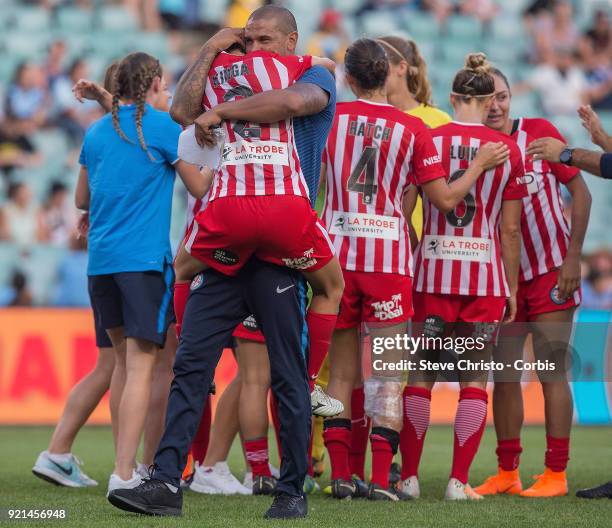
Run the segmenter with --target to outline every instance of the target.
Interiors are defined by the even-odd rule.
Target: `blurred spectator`
[[[600,10],[595,13],[593,23],[590,29],[586,31],[581,40],[580,50],[591,95],[591,105],[598,110],[612,110],[612,22],[606,11]]]
[[[228,9],[225,21],[225,26],[230,27],[244,27],[251,13],[268,2],[265,0],[231,0],[231,3]]]
[[[583,279],[582,284],[582,292],[583,296],[582,305],[585,308],[607,310],[612,310],[612,252],[605,250],[601,250],[596,253],[586,257],[583,261],[582,270]]]
[[[159,13],[158,4],[164,3],[165,0],[122,0],[125,7],[131,11],[143,29],[147,31],[159,31],[161,28],[161,22]],[[178,0],[176,1],[180,2],[183,0]]]
[[[90,305],[88,293],[87,262],[86,239],[73,236],[70,240],[70,250],[66,252],[58,266],[56,288],[53,298],[52,304],[56,306],[81,306],[86,307]]]
[[[14,182],[9,185],[7,193],[7,200],[0,209],[0,240],[12,241],[24,246],[30,245],[37,241],[40,237],[40,223],[36,208],[32,200],[32,194],[30,189],[24,182]]]
[[[527,29],[532,41],[532,48],[530,54],[532,62],[539,63],[544,61],[553,62],[552,57],[558,49],[564,49],[575,50],[579,45],[580,34],[575,22],[573,7],[569,0],[557,0],[546,8],[537,11],[537,15],[527,21]]]
[[[513,93],[517,95],[530,91],[537,91],[543,108],[547,115],[564,114],[574,114],[582,104],[587,104],[589,100],[588,86],[585,75],[577,65],[573,51],[568,48],[559,48],[552,56],[550,60],[535,67],[526,81],[520,83],[513,88]]]
[[[65,184],[56,181],[51,183],[47,198],[41,209],[40,214],[41,233],[40,241],[52,243],[54,245],[66,247],[71,239],[76,235],[77,217],[76,209],[69,196],[68,189]]]
[[[17,67],[13,81],[9,87],[6,98],[5,111],[6,117],[16,129],[17,134],[28,136],[40,129],[46,123],[48,107],[47,82],[42,69],[37,65],[27,62],[23,62]]]
[[[343,62],[346,49],[350,43],[349,39],[342,26],[342,13],[333,9],[326,9],[321,13],[318,30],[312,36],[308,42],[307,47],[307,54],[311,55],[327,57],[339,63]]]
[[[72,89],[79,79],[87,79],[90,75],[85,61],[79,58],[73,61],[66,75],[59,77],[54,84],[52,92],[55,105],[55,124],[65,131],[74,144],[80,143],[88,126],[104,114],[97,102],[86,100],[81,103],[74,96]]]
[[[453,14],[460,14],[473,17],[483,22],[488,22],[493,19],[499,8],[493,0],[423,0],[422,5],[433,13],[438,20],[443,23]]]
[[[10,120],[4,120],[0,119],[0,171],[7,175],[11,173],[13,169],[30,167],[38,165],[42,160],[42,156],[36,152],[33,144],[24,136],[15,133],[15,129]]]
[[[46,59],[43,64],[43,70],[50,87],[52,88],[56,80],[63,74],[67,52],[67,48],[66,43],[62,40],[54,40],[48,47]]]
[[[28,307],[33,305],[33,298],[27,284],[27,279],[24,273],[18,270],[15,270],[12,275],[8,285],[0,288],[0,306],[19,307]]]

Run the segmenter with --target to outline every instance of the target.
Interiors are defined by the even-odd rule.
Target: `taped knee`
[[[403,420],[402,407],[402,383],[399,381],[390,381],[387,379],[375,378],[371,378],[364,383],[365,398],[364,407],[366,414],[371,417],[376,425],[390,428],[391,429],[399,429]]]

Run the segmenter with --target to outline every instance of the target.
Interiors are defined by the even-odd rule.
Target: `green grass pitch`
[[[441,501],[450,468],[452,445],[452,430],[448,427],[431,427],[427,436],[421,469],[422,500],[401,503],[373,503],[361,500],[349,502],[336,501],[321,493],[309,495],[309,519],[290,522],[280,521],[281,525],[340,527],[495,527],[612,527],[612,500],[585,501],[574,498],[576,489],[593,485],[612,479],[612,428],[578,427],[574,429],[569,470],[570,496],[556,499],[525,499],[510,497],[489,498],[477,503],[452,503]],[[85,472],[100,482],[99,488],[78,490],[53,486],[32,476],[31,468],[39,452],[45,449],[52,430],[47,427],[2,427],[0,431],[3,461],[0,471],[0,508],[63,508],[67,510],[67,520],[41,521],[0,521],[5,526],[109,527],[118,528],[172,526],[240,527],[251,528],[271,525],[261,517],[270,503],[270,498],[205,496],[189,492],[185,494],[183,518],[154,518],[137,516],[116,510],[105,499],[105,489],[114,458],[110,428],[86,427],[79,436],[73,451],[85,461]],[[526,427],[523,436],[524,449],[521,470],[524,485],[531,483],[531,476],[543,470],[544,432],[542,427]],[[495,439],[492,427],[488,427],[471,472],[471,483],[477,486],[495,467]],[[230,459],[231,468],[241,478],[244,470],[239,446],[234,444]],[[319,480],[325,485],[329,479],[327,474]]]

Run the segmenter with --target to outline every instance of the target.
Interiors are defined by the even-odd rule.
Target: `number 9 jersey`
[[[502,260],[499,233],[502,204],[503,200],[517,200],[527,196],[524,167],[520,150],[515,142],[507,136],[479,124],[453,122],[432,131],[433,139],[445,169],[450,176],[449,182],[461,177],[481,146],[489,142],[504,142],[510,147],[510,158],[503,164],[482,174],[462,201],[449,213],[443,214],[423,195],[423,236],[417,252],[415,268],[415,291],[432,294],[495,297],[508,297],[509,292]]]
[[[420,119],[406,114],[390,105],[361,100],[337,104],[334,121],[323,155],[327,186],[322,218],[334,245],[342,268],[348,271],[386,273],[412,276],[411,252],[407,224],[402,213],[402,200],[409,183],[423,183],[446,176],[428,129]]]

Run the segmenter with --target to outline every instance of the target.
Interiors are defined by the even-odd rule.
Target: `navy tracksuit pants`
[[[301,273],[259,261],[253,257],[236,277],[228,277],[209,268],[193,281],[184,316],[180,342],[174,365],[174,375],[169,396],[165,430],[155,457],[155,477],[178,487],[186,462],[189,448],[198,426],[207,394],[223,349],[229,343],[235,327],[248,316],[253,313],[265,336],[270,359],[272,391],[278,402],[281,426],[280,433],[282,459],[277,490],[296,496],[301,495],[307,470],[307,456],[311,427],[311,409],[305,356],[308,339],[305,321],[306,302],[306,286]]]

